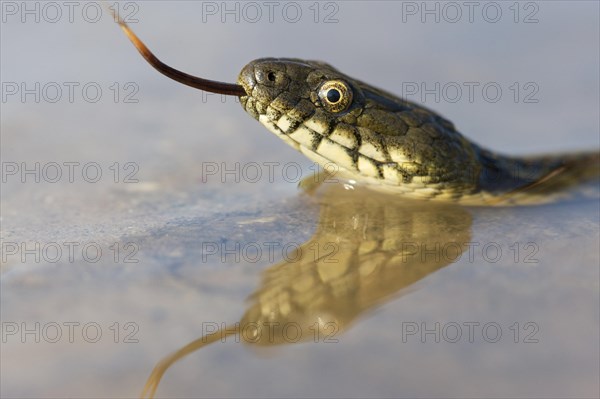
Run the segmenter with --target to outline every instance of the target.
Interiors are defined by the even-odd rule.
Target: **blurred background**
[[[202,322],[235,322],[245,310],[244,299],[257,288],[261,271],[273,262],[266,258],[251,264],[199,260],[202,242],[304,242],[315,232],[320,207],[298,194],[297,180],[281,172],[291,162],[305,177],[313,173],[313,164],[275,137],[245,113],[236,99],[196,91],[165,78],[146,64],[99,2],[2,2],[1,36],[2,278],[2,358],[1,393],[3,397],[137,397],[156,361],[202,334]],[[464,135],[487,148],[509,154],[547,153],[599,148],[600,3],[587,1],[442,2],[382,1],[215,2],[201,1],[126,1],[109,3],[162,61],[189,74],[234,83],[241,68],[252,59],[272,56],[322,60],[359,79],[432,108],[451,120]],[[312,396],[477,396],[598,397],[598,208],[594,202],[573,206],[473,212],[472,240],[500,243],[506,249],[516,242],[538,244],[540,265],[524,268],[508,256],[496,264],[461,261],[429,277],[417,292],[390,303],[342,336],[338,345],[290,345],[267,357],[234,343],[212,346],[204,356],[190,357],[170,371],[158,393],[167,396],[201,397]],[[511,335],[496,346],[485,342],[399,343],[398,321],[498,321],[508,335],[512,324],[534,321],[540,328],[539,344],[513,344]],[[275,162],[275,178],[248,179],[222,176],[223,168]],[[104,335],[93,343],[77,334],[71,343],[65,323],[98,323]],[[78,249],[90,243],[105,250],[97,263]],[[57,322],[63,334],[54,344],[46,335],[54,326]],[[77,243],[74,259],[67,257],[67,243]],[[123,342],[125,335],[135,330],[136,343]],[[44,252],[56,250],[54,243],[63,250],[58,259]],[[125,263],[127,254],[139,262]]]

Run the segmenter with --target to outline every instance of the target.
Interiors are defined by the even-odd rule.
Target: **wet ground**
[[[201,93],[169,81],[148,67],[105,13],[94,23],[93,9],[76,8],[70,23],[66,7],[59,19],[39,2],[40,20],[21,18],[21,3],[3,3],[2,44],[2,136],[1,397],[137,397],[159,362],[191,342],[190,353],[167,369],[156,392],[162,397],[599,397],[599,209],[597,200],[518,208],[465,208],[428,205],[381,197],[327,183],[311,196],[296,188],[301,178],[314,176],[315,166],[247,116],[235,101]],[[268,6],[258,2],[261,17],[242,3],[227,3],[234,14],[225,14],[220,2],[123,2],[120,9],[133,28],[163,60],[190,73],[232,82],[246,61],[265,56],[288,56],[325,60],[356,77],[425,104],[451,119],[466,136],[494,150],[516,154],[599,148],[598,3],[591,2],[500,3],[501,15],[497,21],[488,3],[480,3],[470,23],[466,6],[456,23],[454,11],[443,3],[427,3],[439,9],[439,24],[425,14],[421,2],[276,3],[270,23]],[[503,94],[496,100],[492,92],[499,87]]]

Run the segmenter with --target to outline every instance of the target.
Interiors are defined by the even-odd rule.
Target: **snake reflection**
[[[456,206],[402,200],[388,195],[379,195],[367,190],[345,190],[340,184],[326,184],[317,196],[321,208],[316,232],[297,252],[281,262],[268,267],[263,273],[261,285],[250,298],[250,304],[239,322],[230,325],[224,330],[215,331],[189,343],[157,364],[147,382],[142,395],[153,397],[163,375],[171,365],[185,356],[227,336],[241,336],[241,341],[249,345],[264,346],[319,340],[336,339],[355,322],[383,303],[406,293],[407,288],[462,256],[471,237],[472,218],[467,209]]]

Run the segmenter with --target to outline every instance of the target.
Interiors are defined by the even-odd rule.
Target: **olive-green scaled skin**
[[[457,131],[452,123],[436,113],[420,105],[400,98],[348,76],[323,62],[294,59],[263,58],[253,61],[243,68],[237,80],[248,95],[240,97],[242,106],[248,113],[289,144],[331,171],[334,165],[339,175],[380,190],[396,192],[412,198],[430,199],[480,205],[540,202],[540,197],[548,197],[547,190],[529,190],[554,174],[561,175],[559,186],[569,185],[590,175],[581,168],[590,163],[598,165],[598,152],[572,155],[519,158],[501,156],[485,150],[468,140]],[[321,85],[334,80],[344,81],[351,91],[352,96],[347,108],[340,112],[330,112],[319,95]],[[536,199],[521,195],[522,189],[538,195]]]

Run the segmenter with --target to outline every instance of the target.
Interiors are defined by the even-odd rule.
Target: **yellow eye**
[[[323,106],[327,111],[337,113],[346,110],[352,102],[352,92],[349,86],[344,82],[340,80],[331,80],[322,84],[319,90],[319,97]]]

